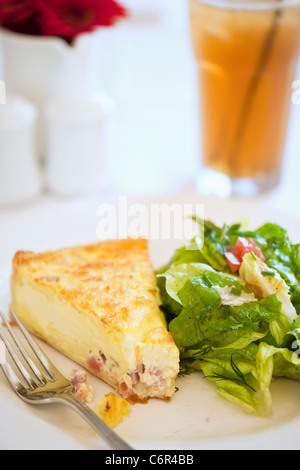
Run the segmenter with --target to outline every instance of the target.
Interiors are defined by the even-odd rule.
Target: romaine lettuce
[[[247,411],[260,415],[271,414],[272,402],[270,392],[271,377],[282,376],[300,380],[300,361],[296,353],[300,345],[300,317],[296,318],[300,305],[300,266],[299,245],[293,245],[289,239],[286,230],[275,224],[266,224],[255,231],[244,231],[239,224],[220,228],[208,221],[204,221],[204,239],[200,241],[197,237],[184,247],[176,251],[170,263],[156,274],[162,300],[162,308],[166,314],[170,331],[181,353],[181,366],[183,374],[201,370],[208,379],[215,382],[219,393],[229,400],[240,405]],[[285,297],[280,297],[276,288],[264,291],[262,296],[257,296],[257,292],[238,273],[232,274],[225,258],[227,247],[235,245],[238,237],[251,237],[263,252],[266,266],[275,271],[278,279],[282,278],[288,287]],[[292,319],[288,317],[287,311],[296,312]]]

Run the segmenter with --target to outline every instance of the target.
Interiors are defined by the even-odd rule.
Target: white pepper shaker
[[[75,97],[62,98],[58,97],[46,106],[45,113],[46,139],[46,183],[49,190],[57,195],[68,196],[86,195],[100,192],[108,187],[107,154],[107,120],[112,107],[111,101],[100,97],[95,98]]]
[[[36,130],[37,112],[35,107],[28,101],[20,97],[11,95],[6,97],[5,103],[0,105],[0,205],[6,205],[19,203],[33,199],[40,193],[42,186],[41,175],[38,160],[36,141]]]

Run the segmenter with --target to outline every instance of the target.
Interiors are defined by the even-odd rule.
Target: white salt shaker
[[[16,96],[7,96],[4,104],[0,104],[0,205],[6,205],[19,203],[33,199],[40,193],[42,185],[40,170],[38,162],[36,143],[36,130],[37,112],[34,106],[26,100]]]
[[[94,98],[58,97],[46,106],[45,113],[46,139],[46,183],[49,190],[57,195],[68,196],[86,195],[99,192],[107,188],[108,184],[107,155],[107,120],[112,107],[112,102],[104,97],[99,96]]]

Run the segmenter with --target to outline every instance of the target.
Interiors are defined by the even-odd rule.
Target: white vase
[[[97,58],[100,41],[101,31],[80,35],[71,46],[62,39],[54,37],[40,37],[20,34],[0,29],[0,39],[2,46],[4,78],[8,92],[15,93],[28,99],[36,106],[39,112],[39,142],[40,154],[44,155],[44,132],[43,113],[48,102],[59,96],[81,96],[100,91],[101,73],[100,63]]]

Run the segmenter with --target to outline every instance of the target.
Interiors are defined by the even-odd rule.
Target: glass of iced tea
[[[292,86],[296,76],[300,47],[300,0],[189,0],[192,40],[198,66],[200,115],[202,150],[202,166],[198,181],[198,187],[201,192],[223,195],[253,195],[277,185],[279,181],[291,107],[293,90]]]

